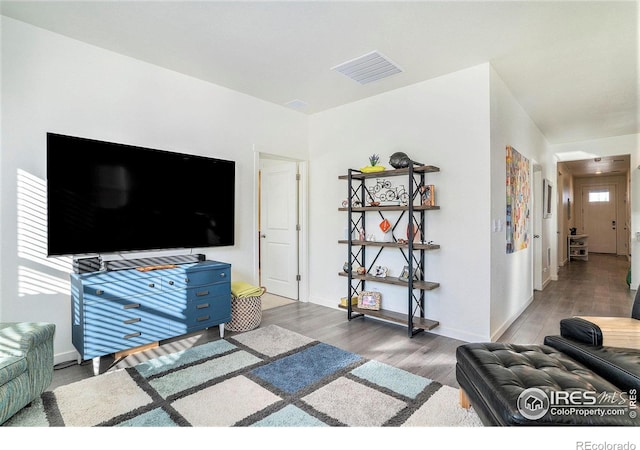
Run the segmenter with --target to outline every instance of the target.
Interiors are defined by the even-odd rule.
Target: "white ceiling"
[[[0,1],[2,14],[88,43],[221,85],[283,106],[293,100],[299,111],[310,114],[489,61],[551,144],[639,133],[638,2],[556,1],[388,1],[319,1],[113,1]],[[363,86],[330,68],[373,51],[380,52],[404,70],[398,74]]]
[[[596,175],[608,176],[625,175],[630,169],[630,155],[617,155],[619,156],[599,157],[595,157],[587,159],[583,159],[572,161],[565,161],[560,163],[560,166],[567,170],[571,174],[577,177],[590,177]]]

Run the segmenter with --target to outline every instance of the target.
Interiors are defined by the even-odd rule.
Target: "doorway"
[[[616,185],[612,184],[596,185],[583,186],[582,191],[582,206],[583,212],[582,216],[584,233],[589,235],[589,251],[595,253],[604,253],[617,254],[617,228]]]
[[[293,300],[300,300],[301,265],[301,199],[300,174],[301,162],[261,154],[259,161],[258,184],[258,263],[259,283],[271,294]]]
[[[588,159],[562,161],[558,163],[558,172],[564,174],[565,203],[557,203],[565,213],[566,219],[558,223],[559,247],[563,242],[565,247],[569,233],[588,235],[588,253],[613,254],[631,259],[631,209],[632,199],[630,154],[610,156],[598,156]],[[567,257],[566,247],[564,252],[558,254]]]

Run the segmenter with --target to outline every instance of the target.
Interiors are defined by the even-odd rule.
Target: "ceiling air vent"
[[[356,81],[361,84],[366,84],[402,72],[402,69],[383,55],[376,51],[374,51],[354,59],[330,68]]]
[[[294,99],[286,103],[285,106],[295,109],[301,110],[306,108],[308,107],[308,103],[302,100],[298,99]]]

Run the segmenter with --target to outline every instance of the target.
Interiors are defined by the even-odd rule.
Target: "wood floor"
[[[448,386],[459,387],[455,378],[455,349],[464,342],[424,332],[408,339],[405,328],[370,318],[347,320],[345,311],[306,303],[297,302],[264,311],[261,326],[274,324],[338,347],[434,380]],[[589,261],[571,261],[559,270],[559,281],[553,281],[542,291],[535,291],[534,300],[498,341],[504,342],[541,344],[546,335],[559,333],[559,320],[576,314],[590,315],[629,316],[634,294],[625,283],[629,264],[627,258],[589,253]],[[99,372],[135,365],[142,360],[220,338],[217,328],[180,339],[163,342],[160,347],[116,361],[111,357],[102,357],[100,362]],[[93,375],[93,366],[90,360],[80,365],[72,364],[54,371],[54,378],[49,390]],[[235,333],[225,332],[226,337]]]

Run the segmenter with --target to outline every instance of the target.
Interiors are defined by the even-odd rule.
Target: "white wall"
[[[75,358],[70,332],[70,302],[68,285],[70,262],[68,258],[46,258],[45,218],[46,132],[53,132],[174,151],[236,160],[236,246],[216,249],[193,249],[194,253],[205,253],[209,258],[230,262],[233,266],[233,277],[253,281],[255,253],[255,170],[254,146],[273,149],[282,155],[302,159],[307,159],[307,117],[299,113],[208,83],[104,50],[8,18],[2,17],[2,102],[1,199],[0,271],[2,321],[40,320],[53,322],[58,326],[54,343],[57,362]]]
[[[337,179],[349,169],[367,166],[369,154],[378,153],[381,157],[381,164],[387,167],[390,154],[402,150],[416,161],[440,167],[441,172],[428,175],[427,182],[436,186],[436,202],[442,209],[426,213],[427,226],[426,239],[441,245],[441,249],[427,252],[426,279],[442,283],[440,288],[427,292],[426,317],[441,322],[435,333],[470,341],[489,339],[490,254],[489,229],[490,225],[489,116],[489,64],[478,66],[313,115],[310,120],[310,237],[311,301],[335,308],[340,298],[347,295],[347,279],[337,276],[347,256],[347,247],[338,243],[347,225],[347,214],[337,210],[347,196],[347,181]],[[406,313],[406,289],[377,284],[382,294],[382,307]],[[378,264],[389,266],[393,276],[397,276],[405,263],[396,249],[386,249]],[[376,231],[380,218],[375,216],[367,229]],[[401,180],[391,179],[396,184],[402,184]]]
[[[631,208],[631,220],[630,229],[632,238],[630,251],[631,255],[632,278],[631,287],[635,289],[640,285],[640,242],[635,237],[635,233],[640,231],[640,134],[633,134],[595,140],[577,142],[550,146],[550,160],[556,165],[558,160],[572,160],[585,159],[594,157],[613,156],[629,154],[630,158],[631,179],[630,186]]]
[[[509,144],[530,161],[531,171],[534,163],[542,165],[542,177],[554,179],[549,171],[545,170],[544,157],[547,144],[545,138],[535,124],[516,101],[498,74],[491,67],[491,191],[490,212],[492,220],[500,220],[504,223],[506,216],[506,193],[505,189],[506,169],[506,148]],[[533,241],[530,236],[528,248],[510,254],[506,254],[506,230],[502,229],[489,233],[489,224],[485,225],[486,236],[491,236],[490,256],[491,264],[491,273],[490,334],[493,339],[498,338],[528,305],[533,299]],[[555,226],[553,220],[545,219],[542,226],[542,255],[545,262],[548,247],[555,248]],[[533,231],[533,216],[530,221],[530,235]],[[530,178],[533,187],[533,171]],[[551,267],[552,272],[557,270]]]

